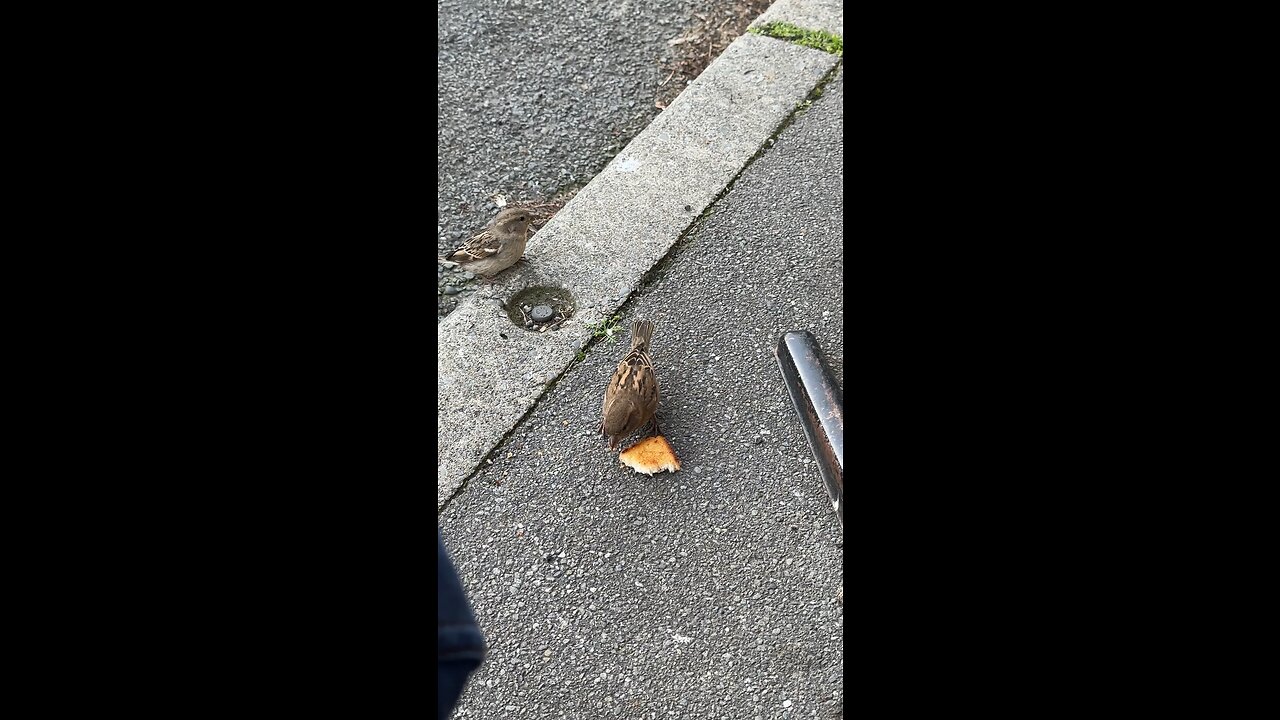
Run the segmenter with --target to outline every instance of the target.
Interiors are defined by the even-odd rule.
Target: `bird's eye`
[[[526,220],[526,216],[523,215],[519,217],[518,220],[523,222],[524,221]]]

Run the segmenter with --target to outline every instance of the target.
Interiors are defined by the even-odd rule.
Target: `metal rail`
[[[843,393],[824,357],[815,337],[807,331],[787,332],[779,340],[775,353],[781,368],[781,373],[799,417],[842,530],[844,503],[843,470]]]

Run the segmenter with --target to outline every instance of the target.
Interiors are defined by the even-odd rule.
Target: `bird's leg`
[[[662,435],[656,415],[649,420],[646,426],[646,435],[657,436]]]

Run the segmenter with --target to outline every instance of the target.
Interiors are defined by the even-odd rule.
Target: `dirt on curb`
[[[679,34],[669,39],[667,43],[671,50],[671,56],[661,60],[660,64],[666,72],[665,78],[655,90],[654,106],[664,110],[679,94],[692,81],[737,38],[745,33],[750,23],[771,5],[770,0],[745,0],[729,9],[708,15],[696,12],[690,24]]]

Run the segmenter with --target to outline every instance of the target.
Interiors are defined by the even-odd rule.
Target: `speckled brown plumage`
[[[471,238],[446,258],[439,258],[440,262],[461,267],[483,277],[490,278],[519,261],[524,253],[528,237],[528,226],[534,215],[528,210],[520,208],[507,208],[499,212],[489,227]]]
[[[619,442],[653,420],[655,431],[657,427],[655,416],[659,398],[659,389],[649,348],[654,326],[649,320],[633,322],[631,348],[616,369],[605,392],[600,432],[609,437],[609,449],[614,450]]]

